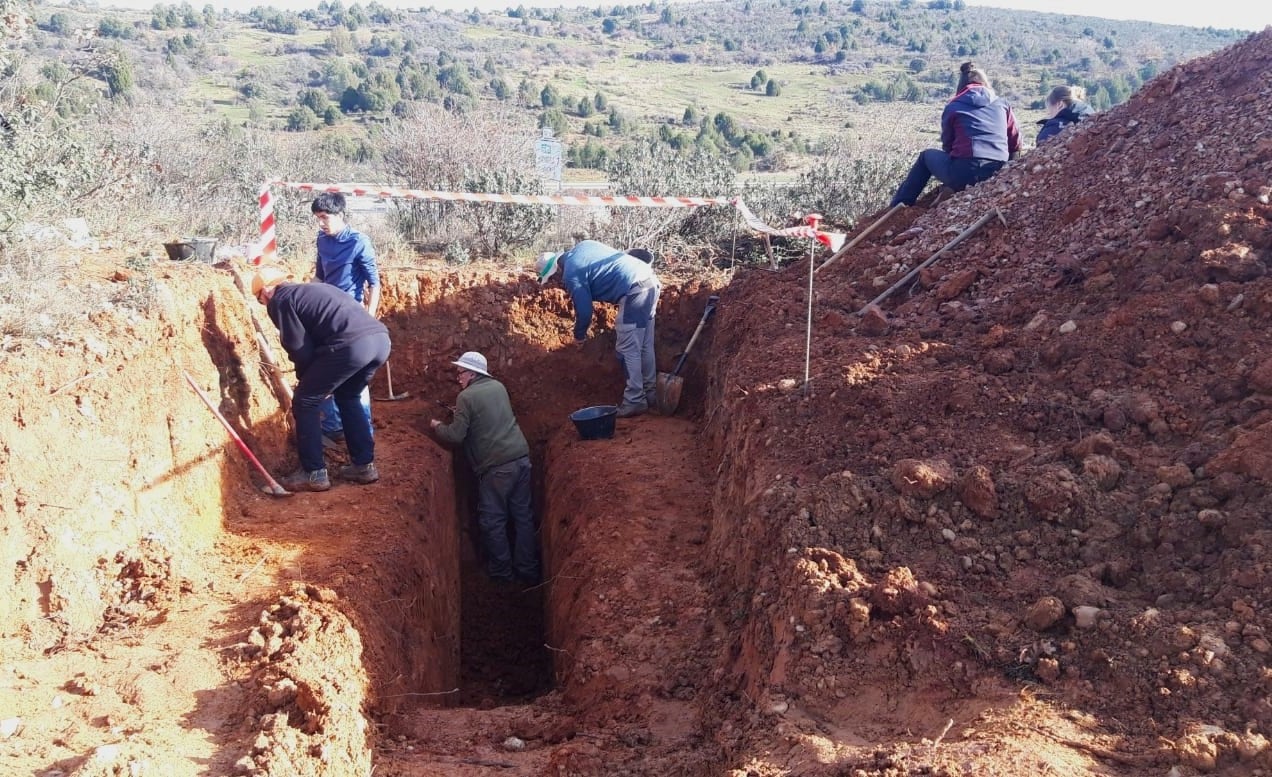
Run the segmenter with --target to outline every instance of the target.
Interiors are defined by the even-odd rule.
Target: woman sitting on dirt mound
[[[1036,122],[1041,126],[1035,143],[1040,146],[1044,141],[1057,135],[1065,128],[1095,114],[1094,108],[1084,101],[1085,93],[1081,87],[1061,85],[1053,88],[1046,99],[1046,118]]]
[[[990,178],[1009,160],[1019,157],[1021,145],[1014,114],[1009,104],[996,95],[985,72],[971,61],[961,65],[957,93],[944,108],[941,121],[941,149],[927,149],[921,153],[892,200],[891,205],[915,203],[930,179],[935,177],[955,192]]]

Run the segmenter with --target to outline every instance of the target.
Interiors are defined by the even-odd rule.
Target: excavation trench
[[[595,336],[581,349],[560,347],[570,324],[568,301],[561,295],[480,278],[420,276],[392,278],[386,288],[386,320],[395,341],[392,363],[396,391],[409,390],[409,399],[373,404],[382,483],[368,489],[338,487],[323,495],[301,495],[331,522],[309,520],[309,550],[316,563],[304,576],[305,583],[333,589],[359,638],[367,686],[362,705],[379,731],[377,757],[387,762],[411,750],[401,774],[417,774],[415,761],[428,752],[442,760],[471,746],[472,730],[490,727],[489,745],[518,734],[546,759],[551,748],[570,745],[580,728],[620,722],[638,742],[657,741],[668,752],[683,752],[700,732],[692,699],[706,669],[701,659],[704,631],[711,629],[705,590],[693,567],[705,546],[710,487],[702,477],[692,416],[701,404],[701,388],[685,392],[680,417],[624,420],[613,440],[581,441],[566,416],[579,407],[614,400],[623,380],[613,352],[612,311],[598,313]],[[450,362],[463,350],[481,350],[509,392],[521,426],[530,442],[545,578],[543,585],[512,589],[492,583],[484,573],[475,515],[476,480],[461,452],[442,446],[427,431],[430,418],[448,420],[458,389]],[[670,295],[661,320],[667,361],[697,323],[697,292]],[[267,695],[283,681],[267,673],[263,683]],[[337,562],[328,551],[342,545],[352,554]],[[338,655],[355,648],[335,645],[316,653]],[[378,378],[372,394],[383,399],[389,390]],[[347,725],[354,740],[360,721],[352,716]]]
[[[16,679],[0,683],[0,702],[23,732],[6,752],[3,771],[78,773],[105,743],[125,766],[131,759],[173,776],[196,773],[190,758],[216,774],[367,774],[377,758],[405,775],[438,773],[438,764],[475,746],[496,746],[512,733],[531,743],[523,759],[539,766],[551,746],[569,746],[586,721],[631,718],[639,695],[674,698],[675,688],[655,689],[678,654],[663,634],[681,603],[703,598],[678,591],[693,577],[654,541],[659,520],[705,522],[709,487],[696,477],[692,422],[648,417],[623,423],[613,440],[580,442],[566,416],[572,409],[614,399],[622,381],[613,353],[612,310],[598,312],[593,339],[581,349],[563,347],[571,323],[568,299],[509,274],[386,273],[385,320],[393,336],[394,390],[410,398],[373,404],[381,484],[276,499],[260,493],[261,479],[183,378],[186,371],[275,476],[296,466],[285,418],[263,372],[246,301],[225,272],[205,265],[164,266],[158,280],[173,292],[152,318],[102,318],[109,340],[68,341],[55,353],[8,353],[9,393],[0,399],[8,425],[0,449],[0,501],[6,520],[0,551],[14,582],[0,597],[4,656]],[[547,583],[531,592],[495,592],[482,576],[470,532],[472,476],[427,430],[458,391],[450,361],[469,349],[481,350],[507,387],[532,450]],[[665,296],[661,348],[666,362],[692,330],[700,311],[697,288]],[[688,484],[677,504],[658,483],[664,470]],[[701,529],[676,528],[674,536],[702,538]],[[383,401],[388,389],[379,376],[372,393]],[[686,415],[700,406],[691,392],[683,401]],[[672,589],[644,576],[671,575]]]
[[[934,751],[913,732],[940,733],[946,722],[1018,714],[1022,701],[969,632],[948,626],[958,606],[938,601],[951,550],[931,541],[883,480],[852,472],[840,446],[846,416],[824,419],[792,387],[804,342],[797,331],[749,321],[739,282],[688,367],[680,415],[623,419],[613,440],[581,441],[566,418],[571,410],[613,398],[622,382],[612,348],[612,310],[601,310],[585,347],[569,348],[570,306],[565,296],[505,273],[388,273],[385,294],[395,388],[410,398],[373,404],[381,483],[277,499],[260,493],[258,477],[181,376],[188,371],[269,469],[280,474],[296,463],[282,413],[261,370],[245,302],[222,270],[194,264],[168,270],[161,279],[174,293],[163,311],[96,321],[112,338],[7,354],[0,467],[0,556],[14,580],[0,595],[5,674],[0,675],[1,772],[92,777],[105,773],[289,775],[646,774],[718,774],[734,766],[803,773],[929,774]],[[510,395],[532,449],[546,584],[530,592],[497,592],[486,585],[470,533],[472,478],[427,429],[458,391],[451,359],[472,348],[483,352]],[[668,287],[659,317],[660,365],[674,360],[714,287]],[[1059,765],[1072,755],[1056,741],[1004,738],[1004,773],[1035,773],[1037,754]],[[982,741],[947,742],[952,763],[981,757]],[[892,754],[912,754],[914,771],[891,772]],[[796,434],[813,437],[783,456],[777,442]],[[852,394],[829,391],[821,401],[857,407]],[[1022,713],[1064,725],[1035,703]]]

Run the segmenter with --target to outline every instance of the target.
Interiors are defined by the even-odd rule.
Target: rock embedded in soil
[[[967,471],[959,481],[957,490],[959,499],[974,515],[984,519],[992,519],[998,516],[999,508],[999,500],[994,480],[989,469],[982,465],[976,465]]]
[[[954,483],[954,473],[948,462],[942,459],[930,460],[902,459],[893,465],[890,475],[890,481],[895,489],[903,496],[914,498],[930,498],[948,489]]]
[[[1051,628],[1063,618],[1066,612],[1064,603],[1057,597],[1048,595],[1040,598],[1030,607],[1025,616],[1024,622],[1030,629],[1041,632]]]
[[[1075,620],[1075,625],[1080,629],[1089,629],[1096,626],[1099,614],[1101,612],[1100,608],[1091,606],[1080,606],[1072,608]]]

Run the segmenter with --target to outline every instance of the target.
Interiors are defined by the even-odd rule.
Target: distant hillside
[[[481,102],[503,103],[564,138],[574,168],[599,168],[625,138],[652,136],[673,148],[695,147],[728,157],[739,171],[797,169],[822,140],[842,136],[868,149],[877,144],[908,146],[931,142],[938,104],[948,97],[958,63],[972,58],[987,68],[1026,122],[1038,118],[1042,95],[1055,83],[1083,84],[1099,109],[1119,103],[1162,69],[1233,43],[1244,33],[963,6],[962,1],[793,3],[788,0],[615,6],[607,9],[554,10],[511,8],[502,13],[406,12],[336,0],[297,14],[261,6],[246,14],[227,14],[181,5],[156,5],[150,13],[47,3],[32,10],[38,27],[22,45],[26,63],[20,88],[46,98],[58,97],[66,111],[89,110],[97,99],[127,99],[138,92],[165,103],[188,121],[227,117],[238,124],[328,136],[356,156],[359,138],[384,118],[408,115],[415,103],[439,103],[458,111]]]

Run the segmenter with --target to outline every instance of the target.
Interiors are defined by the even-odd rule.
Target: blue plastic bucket
[[[601,405],[583,408],[570,414],[570,419],[574,424],[581,438],[585,440],[610,438],[614,435],[617,415],[617,405]]]

